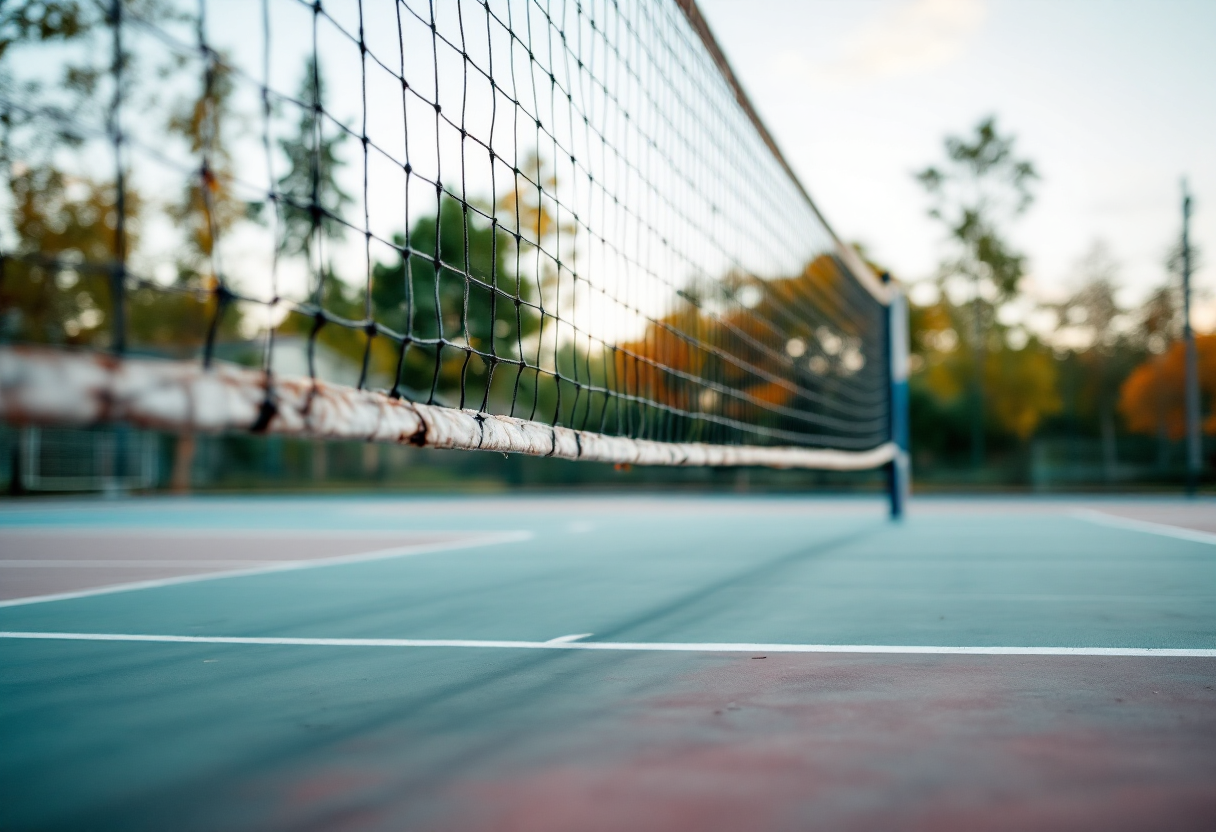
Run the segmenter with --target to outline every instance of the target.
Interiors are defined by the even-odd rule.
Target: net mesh
[[[0,333],[4,341],[257,367],[270,382],[297,375],[447,408],[466,409],[614,436],[663,441],[867,450],[889,437],[889,384],[882,289],[843,252],[749,108],[691,2],[349,0],[322,4],[288,0],[117,0],[31,3],[6,15],[0,34],[0,125],[5,177]]]

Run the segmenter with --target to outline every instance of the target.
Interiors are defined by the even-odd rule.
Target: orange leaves
[[[643,337],[634,341],[621,343],[614,352],[616,377],[624,389],[658,402],[685,409],[695,409],[710,402],[692,402],[688,400],[692,390],[680,375],[700,376],[705,363],[705,351],[693,348],[688,335],[697,333],[700,323],[698,311],[690,306],[649,325]]]
[[[504,228],[518,231],[525,242],[542,247],[553,238],[561,237],[564,245],[578,230],[574,223],[567,220],[559,223],[556,204],[552,195],[558,192],[558,182],[556,174],[547,160],[543,159],[536,151],[532,151],[518,170],[514,186],[497,201],[496,212]]]
[[[1152,435],[1162,432],[1172,440],[1181,440],[1185,434],[1185,352],[1183,342],[1177,341],[1164,354],[1151,357],[1134,369],[1122,385],[1118,407],[1130,431]],[[1209,402],[1209,410],[1215,410],[1216,388],[1216,334],[1195,336],[1201,397]],[[1204,421],[1203,431],[1210,434],[1216,433],[1216,411]]]
[[[767,280],[731,272],[708,293],[702,294],[698,286],[687,287],[673,312],[649,323],[642,337],[618,344],[614,367],[621,384],[633,394],[683,410],[715,413],[733,419],[781,418],[781,411],[801,409],[807,389],[849,378],[867,366],[862,348],[864,332],[855,310],[842,305],[842,282],[848,279],[832,255],[817,256],[794,276]],[[720,393],[716,386],[734,393]]]

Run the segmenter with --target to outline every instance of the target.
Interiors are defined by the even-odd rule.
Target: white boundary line
[[[1074,518],[1109,527],[1135,531],[1212,545],[1216,545],[1216,534],[1164,524],[1126,518],[1091,509],[1077,509],[1070,513]]]
[[[451,538],[479,533],[446,529],[428,530],[392,528],[374,529],[346,529],[334,528],[312,529],[306,527],[278,528],[229,526],[223,528],[191,526],[186,524],[160,527],[142,525],[62,526],[40,524],[27,526],[17,525],[0,525],[0,536],[57,537],[140,537],[153,538],[189,536],[193,538],[203,538],[221,541],[227,538],[258,538],[276,540],[287,538],[328,539],[375,539],[407,536],[433,538]],[[135,498],[150,507],[148,498]],[[79,503],[71,507],[70,511],[79,511],[81,507]],[[107,508],[102,505],[92,505],[97,508]],[[127,507],[135,505],[133,500]],[[209,508],[201,503],[196,505]]]
[[[324,567],[411,556],[458,549],[528,540],[534,535],[528,531],[508,531],[504,532],[476,534],[460,539],[430,544],[408,545],[361,553],[309,560],[272,562],[249,568],[180,576],[111,585],[83,590],[0,601],[1,608],[81,598],[203,581]]]
[[[557,639],[546,641],[515,641],[493,640],[258,637],[194,636],[90,633],[19,632],[0,632],[0,639],[252,645],[423,648],[430,647],[539,650],[584,650],[650,652],[779,653],[919,655],[1063,656],[1216,658],[1216,649],[1198,648],[1067,647],[940,646],[735,643],[660,643],[588,642]]]
[[[166,568],[195,569],[200,568],[241,567],[262,565],[269,561],[261,559],[245,558],[247,559],[185,559],[181,560],[149,559],[145,560],[133,559],[0,559],[0,569],[11,568],[31,569],[54,568],[83,568],[114,569],[143,568],[147,569]]]

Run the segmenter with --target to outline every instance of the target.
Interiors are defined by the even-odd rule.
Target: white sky
[[[935,268],[943,234],[925,214],[927,199],[911,174],[942,159],[945,134],[967,134],[984,115],[995,114],[1003,131],[1016,133],[1019,153],[1034,160],[1042,177],[1036,203],[1013,229],[1012,238],[1031,258],[1027,288],[1039,295],[1060,294],[1075,284],[1075,265],[1097,238],[1107,242],[1120,263],[1127,302],[1137,300],[1165,279],[1163,256],[1180,231],[1180,177],[1188,176],[1196,207],[1191,232],[1208,265],[1195,276],[1201,295],[1195,321],[1203,330],[1216,328],[1216,40],[1216,3],[1208,0],[699,0],[699,5],[752,100],[812,196],[842,238],[863,242],[877,259],[907,281],[929,277]]]

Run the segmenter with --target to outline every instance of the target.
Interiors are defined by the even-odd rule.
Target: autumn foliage
[[[983,373],[986,420],[990,427],[1024,441],[1034,434],[1045,419],[1061,411],[1057,369],[1050,351],[1037,340],[1032,340],[1020,349],[1009,348],[1000,330],[994,328],[994,335],[983,354]],[[967,328],[966,312],[945,302],[930,306],[913,308],[913,349],[920,358],[923,369],[914,379],[914,384],[926,393],[936,406],[947,407],[964,402],[975,374],[976,351],[957,334]]]
[[[1130,431],[1152,435],[1163,434],[1173,440],[1181,440],[1185,434],[1185,350],[1183,342],[1177,341],[1163,354],[1151,357],[1135,368],[1121,386],[1119,409]],[[1210,404],[1205,408],[1210,414],[1203,424],[1204,433],[1216,434],[1216,377],[1216,334],[1197,335],[1195,339],[1197,353],[1201,400]]]
[[[880,369],[871,340],[882,319],[870,319],[848,300],[845,275],[835,257],[820,254],[794,276],[764,280],[738,275],[727,276],[725,296],[698,296],[694,290],[685,291],[672,311],[649,323],[641,337],[616,344],[613,370],[623,390],[686,413],[705,413],[775,428],[803,430],[801,410],[820,407],[818,397],[849,396],[848,405],[860,402],[862,411],[870,401],[866,397]]]

